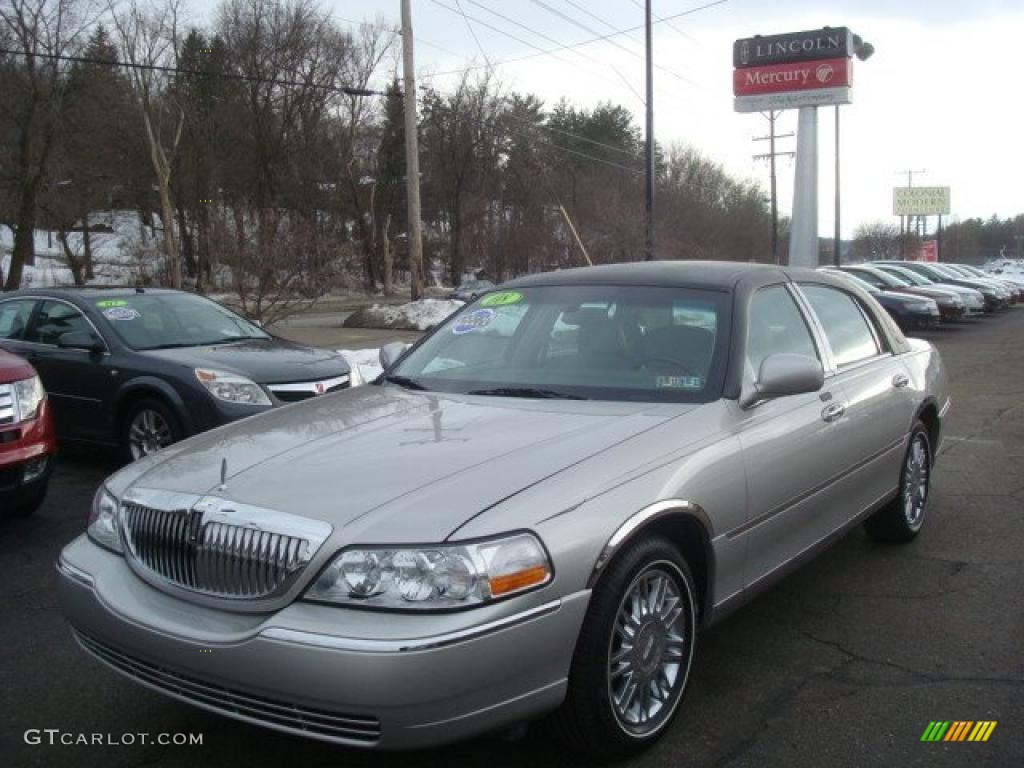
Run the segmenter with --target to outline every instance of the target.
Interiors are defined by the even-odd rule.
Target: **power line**
[[[604,35],[596,36],[588,39],[533,53],[491,63],[493,67],[516,63],[546,55],[552,55],[561,51],[580,47],[607,40],[644,29],[643,25],[623,29],[619,29]],[[662,18],[654,23],[664,23],[724,4],[730,0],[712,0],[701,5]],[[472,66],[463,68],[435,73],[436,76],[459,74],[481,68],[480,66]],[[669,72],[675,76],[689,82],[677,73]],[[437,4],[446,7],[437,0],[431,0]],[[703,87],[691,82],[696,87],[701,88]]]
[[[672,21],[656,14],[652,14],[656,22],[665,24],[670,29],[696,45],[701,46],[701,43],[691,35],[672,23]],[[645,7],[641,0],[630,0],[635,7],[642,9]],[[568,3],[572,0],[566,0]]]
[[[466,0],[491,14],[558,46],[564,45],[560,41],[544,33],[538,31],[487,6],[476,0]],[[629,90],[643,103],[643,97],[616,67],[608,62],[602,62],[589,55],[582,52],[573,50],[573,53],[599,65],[607,64]],[[535,46],[537,50],[541,49]]]
[[[470,18],[466,15],[462,7],[460,0],[455,0],[456,5],[458,12],[462,17],[484,60],[488,67],[489,71],[493,71],[490,61],[475,31],[470,22]]]
[[[208,72],[161,65],[133,63],[116,60],[42,53],[28,53],[24,51],[5,49],[0,49],[0,55],[9,55],[40,58],[73,63],[88,64],[202,77],[209,77],[255,83],[259,83],[295,87],[305,87],[341,93],[352,96],[384,96],[385,92],[369,89],[310,82],[264,78],[235,73],[221,72]]]
[[[599,163],[619,169],[635,175],[642,175],[644,171],[601,158],[576,150],[549,142],[534,136],[511,129],[507,129],[511,134],[523,137],[536,143],[554,150],[568,153],[574,155]]]
[[[538,51],[537,55],[545,55],[550,54],[567,64],[575,66],[573,62],[569,61],[562,57],[557,55],[558,50],[548,51],[507,31],[493,25],[483,20],[447,5],[439,0],[430,0],[435,4],[444,9],[461,16],[467,21],[471,20],[495,32]],[[484,65],[490,72],[497,65],[485,58],[488,63]],[[470,66],[453,72],[467,72],[481,67]],[[572,46],[561,46],[561,49],[568,49]],[[448,71],[440,74],[449,74]],[[535,34],[540,34],[531,30]]]

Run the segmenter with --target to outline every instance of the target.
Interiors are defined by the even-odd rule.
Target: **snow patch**
[[[351,367],[358,367],[364,381],[369,382],[378,377],[384,371],[379,361],[379,349],[344,350],[337,350],[345,359]]]
[[[379,328],[393,330],[412,330],[425,331],[442,322],[465,304],[461,301],[442,299],[424,299],[401,305],[374,305],[357,311],[346,320],[345,327],[369,328]]]

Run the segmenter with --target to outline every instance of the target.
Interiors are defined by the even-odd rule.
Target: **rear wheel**
[[[926,516],[933,459],[927,429],[923,423],[918,421],[911,433],[910,440],[901,471],[899,493],[895,499],[865,521],[864,526],[869,536],[878,541],[894,543],[908,542],[916,536],[923,525]]]
[[[121,434],[121,447],[123,459],[127,462],[132,462],[151,454],[180,440],[184,435],[178,419],[170,407],[163,402],[154,398],[145,398],[134,403],[129,409],[123,422]]]
[[[687,563],[668,540],[651,535],[632,544],[610,564],[594,592],[574,654],[566,700],[554,717],[555,727],[571,747],[599,759],[622,758],[645,749],[663,734],[674,716],[685,691],[695,652],[697,615],[694,582]]]

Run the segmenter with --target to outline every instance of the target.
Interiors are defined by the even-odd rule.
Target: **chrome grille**
[[[8,384],[0,384],[0,425],[8,425],[13,424],[15,420],[13,387]]]
[[[334,378],[318,381],[288,383],[268,384],[268,388],[277,399],[283,402],[295,402],[346,389],[350,386],[350,378],[348,374]]]
[[[122,525],[130,552],[135,561],[167,581],[188,589],[212,595],[236,598],[264,597],[275,592],[308,561],[311,553],[309,541],[300,537],[217,521],[202,523],[201,513],[195,510],[160,510],[126,501],[122,507]]]
[[[257,696],[194,679],[128,655],[77,631],[75,636],[84,649],[119,672],[169,695],[226,715],[257,722],[272,728],[338,741],[371,744],[379,740],[381,732],[380,722],[376,717],[338,713],[301,706]]]

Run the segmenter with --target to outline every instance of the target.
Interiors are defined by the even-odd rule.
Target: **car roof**
[[[25,288],[0,295],[0,299],[15,296],[38,296],[60,298],[81,298],[85,299],[100,296],[126,296],[140,294],[168,294],[185,293],[174,289],[158,288],[138,288],[134,286],[114,286],[80,287],[72,286],[66,287],[59,286],[55,287]]]
[[[719,261],[648,261],[575,268],[537,274],[514,279],[503,284],[502,288],[526,287],[552,285],[584,285],[591,284],[649,286],[671,286],[701,288],[717,290],[731,290],[742,280],[750,278],[757,280],[815,279],[821,276],[814,269],[786,268],[777,265]]]

